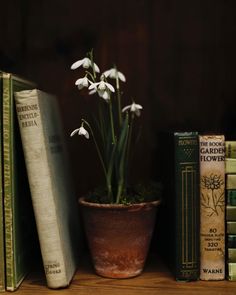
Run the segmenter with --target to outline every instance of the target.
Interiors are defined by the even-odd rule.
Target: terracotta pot
[[[129,205],[101,204],[86,202],[84,198],[80,198],[79,202],[82,208],[85,230],[88,242],[96,273],[102,276],[112,278],[127,278],[139,275],[142,271],[145,263],[155,223],[157,207],[160,203],[159,201]]]

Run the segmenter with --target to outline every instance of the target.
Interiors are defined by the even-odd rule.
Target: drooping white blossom
[[[126,80],[126,79],[123,73],[122,73],[115,68],[112,68],[108,70],[103,73],[103,74],[106,78],[108,77],[112,79],[117,79],[117,78],[121,80],[123,82],[127,81]]]
[[[137,116],[140,116],[141,112],[139,111],[144,108],[139,104],[136,104],[134,101],[132,104],[127,106],[122,109],[122,112],[128,111],[128,110],[133,113]]]
[[[75,135],[76,134],[83,136],[85,136],[85,138],[89,139],[89,134],[87,130],[82,126],[84,125],[81,125],[81,127],[74,130],[70,135],[71,137]]]
[[[89,86],[89,82],[91,85],[91,83],[87,77],[86,75],[85,77],[77,79],[75,83],[76,86],[77,84],[78,88],[78,89],[87,88]]]
[[[108,83],[103,80],[99,81],[101,82],[91,83],[91,84],[88,89],[90,90],[89,94],[94,94],[96,91],[100,97],[106,100],[109,100],[110,98],[110,92],[115,92],[115,90],[113,86],[109,83]]]
[[[71,69],[74,70],[80,67],[81,66],[86,69],[89,69],[87,68],[92,67],[92,63],[90,59],[87,57],[86,57],[82,59],[77,61],[71,65]],[[93,64],[94,65],[94,69],[98,74],[100,71],[100,70],[98,66],[94,63]]]

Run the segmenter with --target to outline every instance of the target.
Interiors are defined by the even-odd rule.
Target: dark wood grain
[[[181,282],[176,282],[167,267],[158,259],[152,257],[149,261],[144,271],[140,276],[130,279],[109,279],[98,276],[93,272],[93,269],[86,259],[79,268],[69,288],[58,290],[52,290],[47,288],[43,272],[34,272],[24,281],[19,289],[16,293],[17,295],[26,294],[45,294],[54,294],[71,295],[75,294],[86,295],[94,294],[99,295],[133,295],[131,294],[140,295],[175,294],[189,294],[193,295],[198,294],[204,295],[205,294],[209,295],[224,294],[228,295],[236,293],[236,282],[230,282],[226,280],[222,281],[201,281],[185,283]]]

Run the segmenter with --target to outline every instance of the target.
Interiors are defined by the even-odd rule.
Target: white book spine
[[[54,189],[52,179],[51,170],[49,157],[50,149],[45,139],[45,129],[40,111],[40,102],[38,98],[38,92],[34,89],[30,96],[18,95],[16,93],[16,106],[22,141],[26,164],[31,192],[34,211],[42,256],[48,287],[53,288],[57,288],[67,286],[68,284],[67,272],[65,262],[66,257],[63,257],[63,242],[61,237],[57,214],[57,210],[56,203],[54,199]]]

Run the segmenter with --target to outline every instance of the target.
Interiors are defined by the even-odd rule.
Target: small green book
[[[228,262],[236,262],[236,248],[228,248]]]
[[[228,174],[236,174],[236,159],[234,158],[225,158],[225,173]]]
[[[236,206],[236,190],[226,190],[227,201],[227,205]]]
[[[229,221],[236,221],[236,206],[227,205],[226,208],[226,220]]]
[[[234,262],[230,262],[228,263],[227,264],[228,270],[228,274],[227,279],[230,281],[236,281],[236,263]]]
[[[227,236],[227,247],[230,248],[236,248],[236,235],[230,234]]]
[[[225,141],[225,156],[228,158],[236,158],[236,141]]]
[[[226,189],[232,190],[236,189],[236,174],[226,174]]]
[[[227,234],[236,234],[236,221],[227,221],[226,224],[226,230]]]

